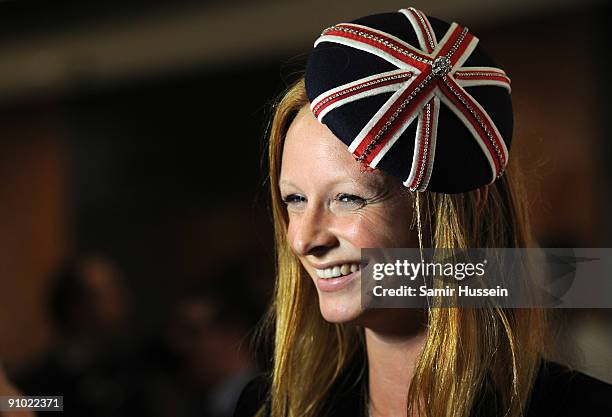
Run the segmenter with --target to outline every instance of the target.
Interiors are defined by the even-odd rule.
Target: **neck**
[[[373,417],[407,416],[407,399],[408,389],[412,380],[416,363],[422,349],[425,339],[425,329],[421,326],[406,326],[411,328],[400,331],[383,326],[384,327],[365,327],[365,334],[368,362],[370,412]],[[399,322],[392,314],[388,314],[388,322]],[[411,321],[415,321],[413,316]],[[401,322],[406,323],[405,319]]]

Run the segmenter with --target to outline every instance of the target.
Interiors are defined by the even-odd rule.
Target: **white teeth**
[[[333,267],[322,269],[315,269],[317,275],[321,278],[333,278],[345,275],[356,272],[360,269],[359,264],[351,263],[353,264],[344,263],[346,264],[337,265]]]

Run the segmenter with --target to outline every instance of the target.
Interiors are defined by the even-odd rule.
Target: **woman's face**
[[[416,244],[414,234],[410,229],[413,211],[413,198],[398,179],[376,172],[362,172],[361,166],[350,153],[345,145],[324,125],[313,116],[308,107],[304,105],[289,128],[284,144],[280,180],[280,193],[286,205],[289,220],[288,239],[292,249],[313,281],[318,293],[321,313],[327,321],[336,323],[354,321],[358,322],[363,312],[361,305],[359,264],[361,248],[412,247]]]

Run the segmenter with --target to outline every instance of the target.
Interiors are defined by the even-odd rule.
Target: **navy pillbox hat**
[[[411,191],[431,191],[450,194],[469,191],[493,182],[502,175],[506,166],[513,127],[513,119],[509,78],[480,47],[478,40],[467,28],[430,17],[412,7],[397,12],[372,15],[325,29],[317,40],[308,60],[305,77],[306,89],[313,113],[323,123],[345,144],[356,159],[371,168],[379,168],[400,178]]]

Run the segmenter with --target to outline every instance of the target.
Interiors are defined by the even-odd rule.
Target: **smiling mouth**
[[[335,278],[353,273],[360,270],[360,263],[346,263],[323,269],[315,269],[318,277],[325,279]]]

